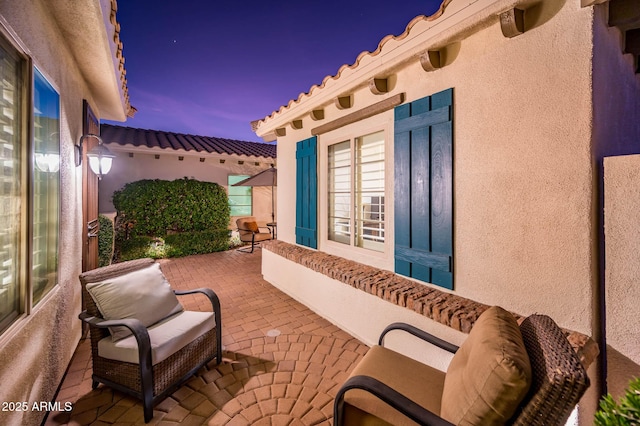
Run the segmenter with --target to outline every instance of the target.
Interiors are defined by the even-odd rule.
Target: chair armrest
[[[150,339],[147,328],[138,319],[132,318],[128,319],[108,320],[89,315],[85,310],[78,315],[79,319],[93,327],[102,328],[106,328],[116,326],[123,326],[128,328],[132,333],[138,345],[139,361],[141,367],[146,366],[151,367],[152,365],[151,348]]]
[[[212,289],[208,288],[195,288],[197,289],[183,290],[174,290],[174,294],[178,296],[184,295],[195,294],[200,293],[205,295],[210,301],[212,305],[213,310],[216,314],[220,312],[220,302],[218,297],[216,293]]]
[[[421,425],[432,426],[453,426],[452,424],[434,413],[426,409],[382,382],[372,377],[359,375],[349,378],[341,388],[336,396],[334,406],[334,421],[335,426],[341,426],[344,402],[344,396],[347,391],[353,389],[358,389],[366,391],[372,394],[381,400]]]
[[[257,232],[256,230],[241,228],[239,226],[237,230],[240,231],[251,232],[249,233],[255,234],[260,233],[259,228],[258,228]]]
[[[437,337],[425,331],[406,323],[397,322],[391,324],[384,329],[379,338],[379,345],[383,347],[383,340],[387,333],[394,330],[401,330],[409,333],[423,340],[449,352],[456,353],[459,347],[451,343]]]
[[[259,227],[259,229],[258,233],[266,233],[268,232],[270,234],[272,233],[271,229],[267,227]],[[260,229],[265,230],[265,229],[268,231],[266,232],[261,232]]]
[[[221,362],[222,356],[222,332],[221,309],[219,297],[217,295],[211,288],[197,288],[196,289],[186,290],[174,290],[174,294],[178,296],[183,295],[201,293],[208,297],[212,305],[214,315],[215,325],[217,329],[216,334],[217,356],[217,363]]]
[[[252,234],[267,233],[267,232],[261,232],[260,229],[265,229],[267,230],[270,235],[271,233],[271,229],[267,227],[258,227],[258,230],[256,231],[249,229],[239,228],[238,226],[237,230],[240,231],[242,231],[251,232]]]

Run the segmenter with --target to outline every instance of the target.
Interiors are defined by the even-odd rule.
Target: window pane
[[[34,130],[33,153],[34,158],[33,193],[33,230],[32,277],[33,305],[37,304],[57,283],[57,275],[59,219],[59,188],[60,148],[59,128],[60,112],[59,95],[36,69],[34,73]]]
[[[17,315],[19,311],[20,297],[19,285],[20,281],[19,273],[20,257],[20,246],[21,190],[20,180],[21,172],[21,158],[22,120],[22,96],[20,92],[23,64],[16,52],[0,38],[0,199],[0,330],[5,329]]]
[[[345,141],[328,147],[328,180],[328,239],[342,243],[350,244],[351,238],[351,148],[350,141]]]
[[[377,251],[384,251],[384,242],[385,238],[384,219],[385,212],[384,205],[385,172],[384,167],[384,132],[379,132],[356,139],[356,187],[355,191],[356,205],[356,226],[355,245]]]
[[[231,186],[249,177],[248,175],[228,175],[228,196],[230,208],[230,216],[252,216],[252,186]]]

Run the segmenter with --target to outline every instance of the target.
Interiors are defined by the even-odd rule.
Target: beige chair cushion
[[[137,318],[144,326],[148,327],[176,313],[183,311],[182,307],[163,274],[158,263],[154,263],[149,267],[124,274],[117,277],[94,283],[90,283],[86,285],[87,290],[95,302],[103,318],[110,320]],[[128,328],[122,326],[109,328],[114,341],[124,338],[132,334]]]
[[[152,364],[154,365],[164,360],[215,327],[214,313],[209,312],[182,311],[148,328],[152,353]],[[134,336],[131,335],[123,339],[114,342],[109,336],[98,342],[98,354],[103,358],[139,364],[138,346]]]
[[[352,372],[350,376],[363,375],[373,377],[384,383],[435,414],[439,414],[445,376],[444,372],[419,362],[382,346],[373,346]],[[354,389],[347,392],[344,399],[344,425],[376,425],[413,426],[417,424],[390,406],[382,402],[378,398],[363,390]]]
[[[502,425],[513,415],[520,402],[526,395],[531,384],[531,367],[518,325],[513,315],[499,307],[491,307],[479,317],[467,338],[451,361],[445,378],[441,408],[441,417],[457,425]]]

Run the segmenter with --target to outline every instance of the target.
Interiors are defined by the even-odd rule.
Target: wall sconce
[[[98,139],[98,145],[89,151],[87,154],[89,165],[94,174],[100,179],[109,172],[112,166],[112,161],[115,156],[103,143],[102,139],[98,136],[94,134],[88,134],[81,136],[78,146],[76,144],[76,167],[82,164],[82,146],[84,138],[92,137]]]
[[[36,169],[45,173],[55,173],[59,171],[60,167],[59,140],[59,132],[54,132],[49,135],[47,139],[37,143],[36,151],[42,151],[40,152],[35,152],[34,157]]]
[[[59,171],[60,165],[60,155],[56,153],[35,153],[35,162],[37,169],[43,172],[48,173],[54,173]]]

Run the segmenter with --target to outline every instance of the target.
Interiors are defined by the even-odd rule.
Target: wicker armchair
[[[514,403],[515,410],[510,411],[504,418],[487,420],[463,414],[464,418],[450,416],[451,408],[447,419],[442,418],[446,399],[452,397],[451,388],[447,396],[445,385],[449,371],[444,373],[383,347],[384,336],[391,330],[403,330],[430,343],[455,354],[449,367],[450,371],[460,348],[407,324],[401,323],[392,324],[383,331],[379,344],[370,350],[338,392],[334,404],[334,425],[401,425],[504,424],[524,426],[536,425],[543,426],[564,425],[570,414],[590,384],[585,370],[563,332],[550,317],[542,315],[531,315],[522,322],[519,328],[530,363],[530,384],[520,403]],[[482,367],[475,366],[472,372],[466,371],[458,389],[452,390],[457,394],[463,394],[473,387],[471,376],[484,376],[485,372],[477,373]],[[475,402],[486,399],[484,392],[481,397],[466,400]],[[506,388],[507,393],[514,393],[512,389]],[[490,406],[491,411],[501,404]],[[424,382],[425,377],[429,377],[429,383]],[[459,410],[460,406],[454,406],[453,410]],[[486,393],[486,387],[480,389]]]
[[[114,319],[106,320],[102,314],[104,305],[96,302],[90,293],[96,285],[110,284],[117,280],[126,280],[134,274],[139,274],[156,267],[153,259],[138,259],[92,270],[80,275],[83,299],[86,309],[78,317],[89,326],[93,366],[93,389],[102,383],[112,388],[142,400],[144,409],[144,421],[149,422],[153,416],[153,407],[165,398],[199,369],[214,358],[219,364],[222,355],[220,302],[215,293],[209,288],[172,292],[165,279],[166,292],[174,298],[180,311],[167,317],[156,323],[147,327],[135,316],[120,320]],[[211,301],[213,313],[184,311],[173,294],[180,295],[202,293]],[[110,334],[117,326],[129,336],[114,342]],[[128,361],[123,361],[119,353],[114,356],[114,351],[121,350],[120,346],[129,344]],[[191,324],[189,318],[196,318],[201,323],[196,326]],[[154,294],[147,296],[152,300],[158,296]],[[158,341],[164,338],[171,343]],[[163,336],[167,331],[172,337]]]
[[[255,217],[243,217],[236,220],[237,228],[238,226],[239,237],[242,242],[251,243],[250,249],[238,249],[238,251],[253,253],[255,246],[259,245],[259,242],[264,241],[271,240],[272,238],[271,230],[268,228],[262,228],[267,230],[267,232],[262,232],[260,226],[259,228]]]

